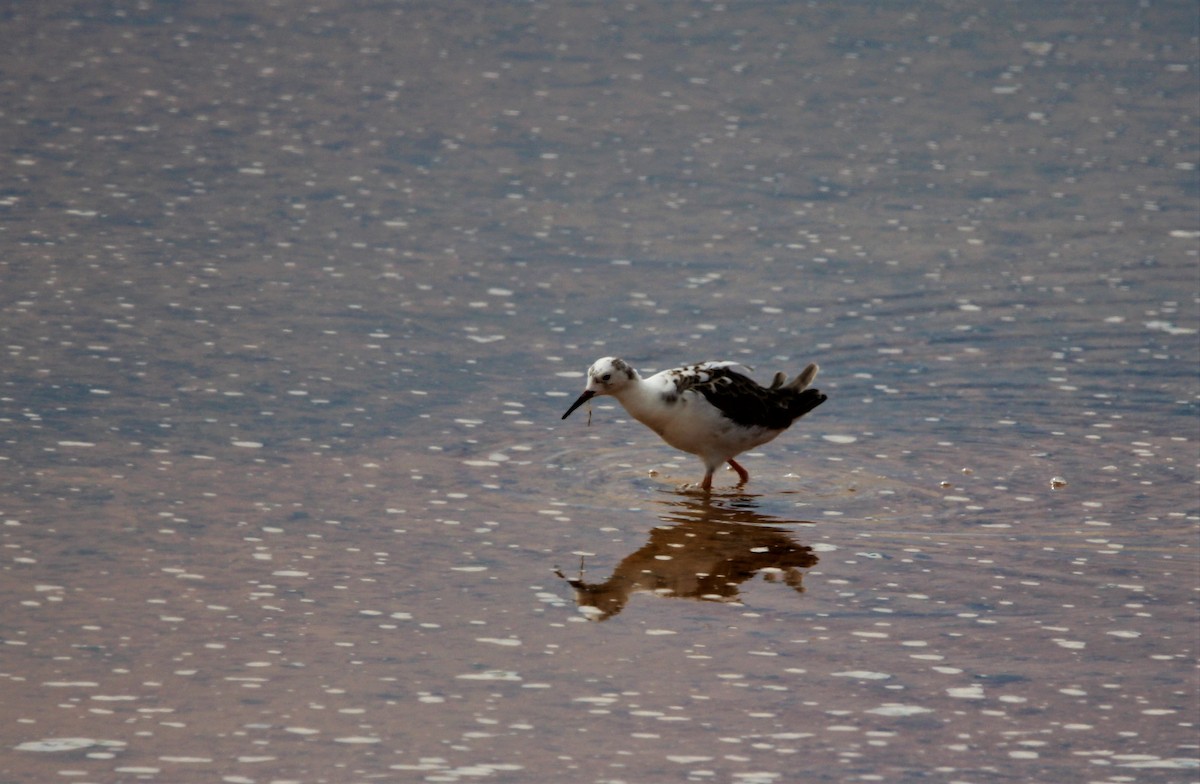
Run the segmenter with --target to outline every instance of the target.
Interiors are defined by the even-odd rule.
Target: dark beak
[[[580,396],[570,407],[562,417],[564,421],[570,414],[584,403],[594,397],[596,393],[587,389]]]

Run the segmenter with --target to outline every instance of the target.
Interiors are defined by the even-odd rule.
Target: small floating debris
[[[1147,329],[1162,331],[1172,335],[1196,334],[1197,330],[1191,328],[1179,327],[1167,321],[1161,320],[1144,321],[1144,325]]]
[[[120,748],[126,745],[124,741],[107,740],[87,738],[47,738],[42,740],[25,742],[13,747],[19,751],[26,751],[52,753],[75,751],[94,747],[111,748]]]
[[[1063,478],[1059,476],[1053,476],[1050,481],[1050,487],[1053,489],[1061,489],[1067,485],[1067,481]]]

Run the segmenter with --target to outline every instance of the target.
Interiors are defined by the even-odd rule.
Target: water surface
[[[0,517],[3,527],[0,777],[9,782],[722,781],[1193,781],[1197,775],[1197,439],[1197,24],[1191,3],[1017,4],[614,4],[30,5],[11,11],[3,25],[0,220]],[[645,373],[707,358],[751,364],[762,379],[818,361],[827,403],[744,460],[753,480],[740,490],[725,473],[710,496],[693,491],[701,464],[666,447],[607,399],[561,422],[594,358],[620,354]]]

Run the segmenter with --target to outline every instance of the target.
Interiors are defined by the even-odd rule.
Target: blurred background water
[[[10,3],[0,30],[0,345],[0,484],[4,781],[964,781],[1188,781],[1197,778],[1198,292],[1198,17],[1188,2],[1041,3],[1003,3],[260,3]],[[619,354],[645,373],[703,359],[741,360],[765,379],[816,360],[829,402],[744,461],[754,479],[740,492],[726,474],[707,498],[686,489],[703,471],[608,402],[561,422],[589,363]]]

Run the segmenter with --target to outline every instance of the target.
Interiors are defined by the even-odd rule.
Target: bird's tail
[[[787,412],[793,420],[807,413],[821,404],[828,398],[817,389],[808,389],[809,385],[815,380],[819,370],[818,364],[813,363],[808,365],[792,380],[788,383],[786,374],[782,372],[776,373],[770,389],[785,393]]]
[[[789,399],[787,405],[789,414],[794,418],[798,418],[809,412],[827,400],[827,396],[816,389],[807,389],[800,392]]]
[[[819,367],[814,363],[809,363],[791,382],[787,382],[787,375],[783,372],[777,372],[769,388],[773,390],[780,389],[796,392],[801,392],[811,385],[819,371]]]

